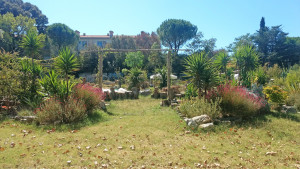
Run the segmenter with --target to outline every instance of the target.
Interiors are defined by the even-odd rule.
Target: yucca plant
[[[77,59],[74,54],[72,54],[69,48],[64,48],[66,49],[61,50],[58,57],[55,60],[55,65],[62,73],[65,78],[66,82],[66,89],[67,93],[66,94],[66,98],[68,97],[69,93],[69,79],[68,75],[73,72],[78,70],[79,66]]]
[[[236,54],[235,52],[236,65],[240,72],[241,79],[244,83],[245,84],[249,85],[248,83],[251,72],[256,70],[258,68],[259,64],[259,56],[255,50],[252,46],[242,46],[238,48]]]
[[[187,77],[191,79],[191,82],[198,91],[198,96],[200,100],[202,94],[203,89],[206,96],[207,93],[207,89],[208,90],[217,84],[218,74],[217,76],[217,71],[211,59],[208,58],[205,52],[200,52],[202,53],[197,53],[190,56],[185,59],[185,65],[186,71],[185,73]]]
[[[31,57],[32,65],[32,80],[31,91],[33,96],[36,92],[36,87],[35,83],[36,79],[36,74],[39,69],[38,67],[35,67],[34,62],[34,58],[38,56],[41,49],[43,47],[44,35],[37,35],[37,33],[38,32],[30,30],[27,35],[23,37],[20,47],[23,48],[24,51],[27,56]]]
[[[216,56],[214,63],[218,69],[219,68],[222,72],[224,72],[226,76],[227,70],[227,64],[228,64],[230,60],[230,56],[225,52],[221,52],[217,55]]]

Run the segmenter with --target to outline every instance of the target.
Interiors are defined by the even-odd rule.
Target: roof
[[[80,35],[80,38],[110,38],[110,36],[104,35]]]

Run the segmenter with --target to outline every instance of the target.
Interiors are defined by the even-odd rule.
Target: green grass
[[[160,107],[160,100],[156,100],[145,97],[137,100],[112,101],[108,109],[109,114],[99,111],[82,123],[57,127],[55,132],[47,132],[52,126],[43,127],[32,125],[27,125],[11,120],[0,121],[0,168],[64,168],[71,167],[75,168],[86,167],[90,168],[106,166],[110,168],[126,168],[131,167],[140,168],[144,166],[148,168],[168,168],[181,167],[194,168],[199,164],[206,166],[218,166],[226,168],[238,168],[242,167],[253,168],[293,168],[300,163],[300,130],[299,115],[283,115],[276,113],[258,117],[236,125],[219,125],[212,129],[206,130],[197,130],[187,134],[187,129],[183,120],[179,118],[176,112],[170,108]],[[273,156],[265,154],[272,151],[277,153]],[[10,147],[11,142],[15,142],[15,147]],[[21,130],[25,130],[30,133],[26,135]],[[130,149],[133,144],[135,149]],[[70,165],[66,163],[71,160]]]

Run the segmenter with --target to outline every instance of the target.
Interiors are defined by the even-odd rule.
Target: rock
[[[199,125],[202,124],[211,122],[211,118],[207,115],[200,115],[202,116],[197,116],[192,118],[193,121],[195,121],[195,123]]]
[[[112,100],[116,100],[117,98],[116,93],[114,87],[110,88],[110,97]]]
[[[213,125],[213,123],[205,123],[207,124],[202,124],[198,126],[201,128],[206,128],[214,126]]]
[[[151,90],[150,89],[147,89],[140,91],[140,94],[144,96],[147,96],[151,94]]]
[[[195,121],[191,120],[190,119],[187,123],[187,125],[191,127],[196,128],[198,127],[198,125]]]
[[[99,105],[102,110],[107,111],[107,110],[105,102],[102,101],[102,103],[101,101]]]
[[[178,104],[176,103],[171,103],[171,107],[173,108],[178,106]]]
[[[160,98],[159,89],[157,88],[155,88],[152,95],[151,96],[151,97],[156,99]]]
[[[135,150],[135,146],[133,145],[131,145],[130,148],[131,150]]]
[[[126,91],[125,94],[126,99],[133,99],[133,92],[131,91]]]
[[[161,106],[165,107],[169,107],[171,103],[170,102],[169,100],[162,100]]]
[[[133,94],[133,98],[136,99],[140,98],[139,97],[139,89],[136,87],[132,87],[132,89],[131,89]]]
[[[266,155],[269,155],[273,156],[277,154],[277,152],[276,152],[270,151],[272,152],[267,152]]]
[[[36,118],[36,116],[15,116],[14,118],[15,120],[24,122],[28,123],[32,123]]]
[[[161,96],[158,96],[162,99],[167,99],[167,92],[160,92],[159,95]]]
[[[297,109],[293,106],[288,106],[284,105],[282,108],[282,112],[285,113],[297,113]]]

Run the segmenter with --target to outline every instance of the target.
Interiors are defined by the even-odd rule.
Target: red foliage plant
[[[94,109],[105,99],[105,95],[101,88],[95,87],[88,83],[84,84],[79,84],[75,86],[74,91],[74,96],[79,99],[84,101],[85,104],[88,112],[90,112]]]
[[[248,89],[242,86],[232,86],[228,83],[218,86],[216,90],[213,90],[209,91],[205,98],[210,99],[208,100],[218,97],[222,98],[221,105],[220,105],[222,109],[224,115],[227,115],[239,117],[245,117],[252,116],[260,112],[266,105],[266,103],[264,99],[248,91]]]

